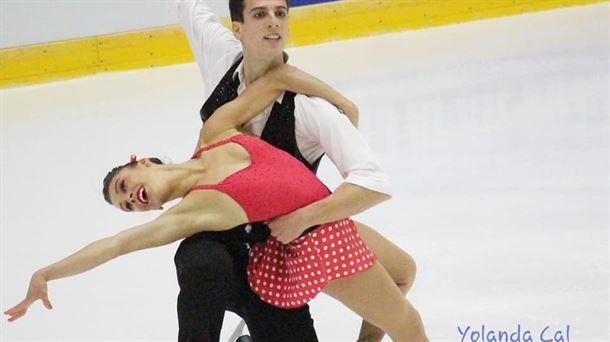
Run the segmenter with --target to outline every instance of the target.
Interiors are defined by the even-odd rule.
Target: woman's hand
[[[339,109],[350,121],[356,128],[358,128],[359,120],[359,110],[357,106],[352,102],[349,100],[345,99],[345,102],[341,103],[337,103],[336,105]]]
[[[43,274],[39,271],[32,275],[30,282],[28,291],[25,299],[12,308],[4,312],[4,313],[9,316],[8,322],[13,322],[26,314],[27,310],[31,304],[40,299],[46,308],[50,310],[53,308],[51,303],[48,298],[47,287],[47,281]]]
[[[305,94],[311,96],[315,96],[323,98],[337,107],[352,123],[356,127],[358,127],[359,115],[358,107],[350,100],[327,84],[313,76],[293,66],[282,64],[268,72],[269,78],[274,85],[282,90],[287,90],[292,92]]]

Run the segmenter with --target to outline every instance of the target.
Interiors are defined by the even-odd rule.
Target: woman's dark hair
[[[109,172],[108,172],[103,181],[103,196],[107,203],[112,204],[109,193],[109,187],[112,180],[118,172],[120,172],[123,168],[128,167],[134,167],[138,164],[136,163],[129,162],[125,164],[114,168]],[[164,163],[158,158],[153,158],[148,158],[152,163],[161,165]]]
[[[245,5],[244,4],[245,0],[229,0],[229,5],[230,15],[231,21],[243,23],[244,21],[244,16],[243,14]],[[289,0],[284,0],[286,1],[286,5],[289,9]]]

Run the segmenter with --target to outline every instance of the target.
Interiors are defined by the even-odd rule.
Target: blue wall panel
[[[308,5],[322,3],[339,1],[337,0],[289,0],[290,2],[290,7],[295,7]]]

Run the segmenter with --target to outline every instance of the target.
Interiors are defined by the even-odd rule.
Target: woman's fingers
[[[29,306],[39,299],[41,300],[46,308],[50,310],[53,308],[48,296],[47,289],[47,282],[41,272],[37,272],[32,275],[27,294],[25,299],[20,302],[20,303],[4,312],[4,314],[9,316],[8,322],[12,322],[26,314]]]
[[[11,322],[12,322],[18,319],[24,315],[26,315],[25,314],[27,310],[21,310],[23,311],[19,311],[9,317],[8,321]]]
[[[26,314],[29,306],[37,300],[37,298],[26,298],[18,304],[11,308],[5,311],[4,314],[9,316],[8,322],[12,322],[18,319]],[[54,309],[46,293],[40,298],[42,301],[44,306],[49,310]]]
[[[50,310],[54,308],[53,307],[48,297],[48,295],[49,294],[45,293],[43,298],[42,299],[43,303],[46,308]]]
[[[24,315],[27,311],[28,307],[31,305],[31,301],[27,298],[12,308],[11,308],[3,313],[10,316],[8,320],[10,322],[11,322],[19,318]]]
[[[8,310],[4,312],[5,314],[12,315],[19,311],[26,309],[29,305],[29,302],[27,298]]]

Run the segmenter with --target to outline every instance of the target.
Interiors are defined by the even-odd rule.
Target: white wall
[[[175,24],[175,15],[168,4],[169,0],[132,0],[128,1],[106,0],[0,0],[0,48],[20,46],[97,35],[128,31],[139,29]],[[209,5],[220,17],[229,15],[227,0],[210,0]]]

